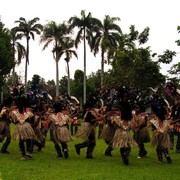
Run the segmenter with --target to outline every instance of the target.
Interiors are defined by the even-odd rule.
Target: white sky
[[[57,23],[61,23],[73,16],[81,17],[80,14],[81,10],[85,10],[87,15],[90,11],[93,17],[103,20],[106,14],[112,17],[118,17],[121,19],[118,23],[124,33],[129,33],[129,29],[130,25],[135,25],[136,29],[140,32],[146,27],[150,27],[150,34],[147,46],[151,46],[151,51],[161,54],[167,49],[180,52],[180,48],[176,45],[175,41],[180,39],[180,33],[177,32],[177,26],[180,25],[180,14],[179,10],[180,4],[180,0],[109,0],[111,1],[103,0],[43,0],[33,0],[29,1],[25,0],[0,0],[0,12],[1,20],[5,25],[5,27],[10,29],[18,25],[13,22],[23,16],[27,21],[37,17],[41,18],[38,23],[45,24],[49,21],[56,21]],[[42,50],[42,45],[39,45],[39,41],[37,37],[36,41],[30,40],[30,64],[28,67],[28,80],[31,80],[33,75],[37,74],[44,78],[46,81],[54,79],[55,81],[55,63],[50,49]],[[75,70],[79,69],[83,70],[83,48],[81,44],[77,50],[78,55],[78,59],[71,59],[70,65],[71,77],[73,79]],[[87,75],[91,74],[91,72],[96,72],[100,67],[100,56],[94,57],[87,49]],[[59,63],[59,72],[60,78],[66,75],[66,65],[64,59],[61,59]],[[22,76],[24,76],[25,61],[23,61],[21,66],[17,69],[17,73]],[[170,65],[163,65],[161,71],[164,75],[170,67]],[[179,53],[174,60],[173,63],[177,63],[179,60]],[[108,69],[107,65],[104,69]]]

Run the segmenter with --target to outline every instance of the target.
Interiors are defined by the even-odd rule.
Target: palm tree
[[[77,58],[78,58],[77,54],[75,50],[71,49],[72,48],[74,47],[74,41],[72,39],[68,38],[66,38],[66,40],[64,42],[62,50],[62,53],[64,53],[66,57],[64,60],[66,61],[67,65],[68,82],[68,94],[70,97],[70,75],[69,62],[73,55]]]
[[[95,18],[94,19],[89,11],[87,17],[84,10],[81,10],[81,18],[80,18],[76,16],[70,18],[69,21],[71,28],[79,27],[79,30],[76,37],[75,42],[75,47],[77,48],[82,39],[83,40],[84,50],[84,72],[83,89],[83,98],[84,104],[86,101],[86,39],[91,48],[92,45],[93,29],[96,24],[99,24],[99,20]]]
[[[14,28],[12,28],[10,32],[11,37],[12,41],[13,51],[14,56],[14,60],[15,64],[19,64],[18,65],[21,63],[22,57],[23,59],[26,53],[25,48],[20,42],[17,41],[21,39],[21,36],[15,32]],[[13,67],[12,78],[12,84],[15,85],[15,66]],[[17,54],[17,62],[15,57],[16,56],[16,52]]]
[[[74,40],[73,40],[69,37],[64,37],[61,42],[61,45],[59,46],[55,49],[53,50],[57,52],[57,58],[60,59],[64,53],[65,55],[64,61],[65,60],[67,64],[68,83],[68,95],[70,95],[70,77],[69,62],[73,55],[77,58],[78,58],[76,51],[72,49],[74,46]]]
[[[115,21],[119,21],[120,19],[117,17],[112,17],[112,18],[108,15],[106,15],[103,21],[103,23],[100,23],[98,27],[96,28],[97,32],[93,39],[92,50],[94,51],[94,55],[96,55],[99,51],[100,48],[101,50],[101,87],[103,86],[104,72],[105,53],[107,53],[107,58],[109,63],[109,59],[110,55],[114,54],[115,50],[118,46],[119,39],[122,32],[120,27],[116,24],[115,25]]]
[[[61,56],[63,40],[69,33],[70,32],[68,26],[67,26],[64,21],[62,24],[56,24],[56,22],[52,21],[51,21],[46,25],[44,27],[43,34],[41,36],[40,43],[45,43],[43,47],[43,51],[44,50],[51,44],[53,45],[52,54],[53,52],[53,57],[55,61],[56,65],[56,96],[59,96],[59,71],[58,64]]]
[[[27,90],[27,67],[29,63],[29,42],[30,38],[35,39],[35,35],[34,33],[38,34],[39,36],[42,30],[43,30],[43,26],[40,24],[36,22],[40,20],[38,17],[34,18],[31,20],[27,21],[25,18],[21,17],[20,16],[19,20],[18,20],[14,22],[19,24],[18,26],[13,28],[15,32],[19,34],[20,37],[21,35],[21,38],[25,37],[26,39],[26,54],[25,71],[25,93]]]

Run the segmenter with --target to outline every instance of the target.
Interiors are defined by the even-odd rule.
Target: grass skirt
[[[113,125],[107,125],[105,126],[104,126],[102,131],[101,138],[103,138],[108,145],[112,140],[114,136],[115,132],[115,128],[116,129]]]
[[[157,146],[162,148],[169,149],[170,147],[171,142],[170,144],[170,138],[168,132],[164,132],[154,131],[152,138],[152,145],[156,147],[157,147]]]
[[[52,124],[54,125],[51,127],[51,134],[50,132],[51,136],[51,140],[57,142],[57,143],[62,142],[69,142],[73,140],[71,135],[67,127],[65,126],[60,126]]]
[[[36,137],[36,136],[33,129],[29,123],[27,122],[22,122],[24,123],[20,123],[16,124],[14,131],[13,138],[15,140],[22,140],[35,139]]]
[[[94,135],[95,133],[95,126],[92,124],[88,122],[83,122],[85,123],[82,123],[81,127],[80,127],[75,135],[77,138],[88,139],[89,136],[92,131],[94,131]]]
[[[38,140],[42,141],[41,142],[45,141],[45,137],[42,132],[41,129],[39,129],[38,127],[34,129],[35,134]]]
[[[122,128],[118,128],[116,131],[112,141],[112,147],[115,148],[117,147],[120,148],[134,147],[138,145],[137,144],[134,139],[131,135],[129,131],[127,130],[123,130]]]

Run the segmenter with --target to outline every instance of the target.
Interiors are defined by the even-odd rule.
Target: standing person
[[[174,136],[177,136],[176,147],[176,152],[179,153],[180,153],[180,98],[176,98],[175,101],[175,103],[171,110],[171,114],[170,116],[172,120],[171,125],[172,123],[173,128],[171,130],[170,135],[171,145],[171,149],[173,149],[174,143]]]
[[[138,145],[139,151],[138,157],[137,158],[139,159],[147,155],[148,154],[145,148],[144,142],[145,143],[150,142],[150,138],[148,128],[147,129],[148,116],[146,112],[141,112],[140,108],[137,104],[136,107],[134,109],[133,120],[132,118],[131,129],[133,130],[134,134],[134,138]]]
[[[95,109],[96,100],[95,97],[90,96],[92,97],[88,98],[88,103],[86,103],[86,111],[84,117],[84,121],[81,126],[79,130],[77,132],[75,136],[79,138],[85,139],[85,141],[81,143],[75,145],[76,151],[77,154],[80,155],[80,149],[83,148],[87,147],[86,156],[87,159],[92,159],[93,157],[92,155],[95,147],[96,145],[96,130],[95,123],[103,119],[103,117],[98,115]]]
[[[166,157],[168,163],[171,163],[172,161],[169,154],[170,142],[169,132],[170,128],[169,120],[165,119],[167,118],[167,112],[165,107],[159,104],[156,104],[152,106],[153,112],[154,110],[154,117],[151,117],[150,121],[152,125],[153,134],[152,137],[152,144],[156,147],[156,151],[158,158],[159,162],[162,162],[163,160],[163,154],[165,155],[165,159]]]
[[[30,119],[30,123],[32,127],[37,138],[35,139],[33,139],[32,144],[31,150],[33,153],[34,149],[34,146],[37,146],[37,150],[39,153],[44,146],[45,141],[45,137],[42,132],[41,129],[41,117],[37,112],[37,115],[35,111],[34,113],[34,116]]]
[[[54,113],[50,114],[48,117],[49,121],[51,121],[50,130],[50,137],[51,141],[53,141],[55,149],[57,153],[57,158],[62,158],[63,156],[62,152],[63,151],[65,159],[69,157],[68,150],[67,142],[69,142],[73,140],[69,131],[67,127],[68,126],[68,122],[73,120],[67,114],[65,105],[60,102],[56,102],[54,105]],[[62,151],[61,150],[61,148],[59,144],[60,143],[62,147]]]
[[[29,122],[30,118],[31,118],[34,116],[30,108],[28,108],[28,100],[25,95],[22,95],[16,99],[15,103],[17,107],[13,108],[11,111],[11,116],[12,120],[15,125],[14,134],[14,139],[19,141],[19,147],[21,152],[22,158],[20,159],[25,160],[28,156],[28,158],[32,158],[31,149],[32,145],[32,141],[35,137],[36,138],[34,131],[31,126]]]
[[[114,118],[114,122],[117,128],[116,129],[115,134],[112,141],[112,147],[115,148],[117,147],[120,148],[120,152],[123,162],[125,165],[129,165],[129,155],[131,151],[131,148],[137,146],[137,144],[133,138],[130,133],[131,126],[132,112],[131,107],[127,100],[124,99],[121,103],[121,109],[120,107],[121,113],[121,117],[117,118],[118,117]]]
[[[0,142],[3,142],[5,138],[6,139],[2,146],[1,151],[1,153],[4,153],[9,154],[9,151],[7,150],[9,145],[11,141],[10,122],[11,124],[9,114],[9,107],[12,101],[12,98],[7,98],[4,102],[3,106],[0,113]]]
[[[105,141],[108,146],[105,151],[105,156],[112,156],[112,153],[111,153],[113,149],[112,146],[112,140],[114,136],[116,129],[116,125],[114,121],[115,118],[120,118],[121,113],[116,100],[114,100],[112,104],[110,109],[106,112],[106,124],[103,129],[101,136]]]
[[[44,101],[41,100],[39,103],[39,104],[40,105],[35,107],[33,112],[34,114],[33,119],[32,117],[30,122],[33,129],[37,138],[33,140],[32,145],[32,153],[34,149],[34,146],[37,146],[37,150],[39,153],[44,146],[45,144],[45,136],[42,131],[41,126],[42,126],[42,122],[41,120],[44,115],[47,111],[47,106]]]

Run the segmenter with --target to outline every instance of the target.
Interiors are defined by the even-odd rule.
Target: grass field
[[[74,145],[82,140],[74,138],[74,141],[68,143],[69,151],[69,159],[56,159],[56,153],[53,145],[48,136],[47,140],[46,147],[42,149],[42,152],[33,152],[33,159],[29,160],[22,161],[20,153],[18,146],[18,142],[14,141],[13,140],[9,147],[10,154],[0,154],[0,179],[7,180],[62,180],[66,179],[75,180],[86,180],[90,179],[105,180],[132,180],[157,180],[176,180],[180,179],[180,154],[176,154],[175,150],[169,151],[172,159],[172,164],[168,164],[165,159],[161,164],[158,162],[155,150],[150,143],[146,144],[146,148],[149,154],[149,156],[141,159],[137,159],[138,152],[137,148],[132,149],[129,159],[131,163],[127,166],[123,164],[120,156],[119,149],[114,149],[112,153],[113,155],[112,157],[108,157],[104,156],[104,152],[106,148],[105,142],[101,139],[97,139],[96,147],[93,154],[95,159],[86,159],[86,149],[81,149],[81,156],[77,155],[75,151]],[[2,145],[0,143],[0,148]]]

